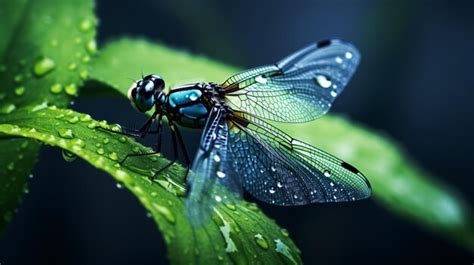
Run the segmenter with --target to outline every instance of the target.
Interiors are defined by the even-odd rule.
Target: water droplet
[[[351,59],[353,56],[351,52],[347,52],[346,51],[345,56],[347,59]]]
[[[264,249],[268,249],[269,246],[268,243],[261,234],[256,234],[254,237],[255,240],[257,244],[258,245],[262,248]]]
[[[58,131],[59,136],[63,138],[69,139],[73,139],[74,137],[73,131],[70,129],[59,128]]]
[[[116,153],[114,152],[113,152],[109,154],[109,158],[115,161],[118,160],[118,157]]]
[[[333,90],[333,91],[330,92],[330,94],[332,97],[336,97],[337,96],[337,92]]]
[[[256,77],[255,80],[257,82],[262,84],[266,84],[267,83],[267,79],[261,75],[260,75]]]
[[[283,186],[281,182],[277,182],[277,186],[278,188],[282,188]]]
[[[11,113],[12,112],[16,109],[16,106],[15,105],[10,103],[5,105],[0,108],[0,113],[7,114]]]
[[[72,71],[76,70],[77,68],[77,64],[75,63],[71,63],[68,65],[68,69]]]
[[[95,121],[93,121],[91,122],[86,126],[90,129],[93,129],[97,127],[97,122]]]
[[[340,64],[341,62],[342,64],[343,60],[341,57],[337,57],[336,56],[335,61]]]
[[[65,88],[66,95],[67,94],[72,96],[76,96],[78,91],[78,89],[76,85],[77,84],[72,83],[68,85]]]
[[[330,186],[333,187],[334,185],[334,183],[332,182],[330,182]]]
[[[15,90],[15,94],[18,96],[22,96],[25,92],[25,90],[26,90],[24,86],[19,86],[21,87],[17,87]]]
[[[87,79],[89,74],[87,70],[84,70],[80,71],[79,75],[82,80],[86,80]]]
[[[87,55],[83,56],[81,61],[85,64],[89,63],[91,61],[91,57]]]
[[[62,88],[63,89],[61,84],[57,83],[55,84],[53,84],[50,88],[50,92],[54,94],[58,94],[62,92]]]
[[[164,216],[167,221],[173,224],[176,222],[175,216],[173,214],[167,207],[159,205],[155,203],[153,203],[153,205],[157,212]]]
[[[296,194],[294,195],[293,196],[294,199],[298,199],[298,197]]]
[[[289,232],[285,229],[284,228],[280,229],[281,234],[285,237],[288,237],[289,236]]]
[[[69,120],[68,118],[68,122],[74,124],[78,122],[79,122],[79,117],[78,116],[75,116],[71,117]]]
[[[97,44],[95,40],[93,39],[89,41],[86,44],[86,49],[89,53],[94,54],[97,52]]]
[[[81,139],[76,139],[74,142],[75,145],[81,148],[85,147],[86,143]]]
[[[82,116],[81,115],[80,120],[82,122],[87,122],[92,120],[92,117],[88,114],[86,114]]]
[[[102,148],[98,148],[96,152],[98,153],[96,154],[103,155],[105,152],[106,151]]]
[[[222,201],[222,197],[218,195],[217,196],[216,194],[215,199],[217,202],[221,202]]]
[[[37,77],[41,77],[49,73],[54,70],[55,66],[55,62],[51,58],[45,57],[40,57],[35,63],[33,67],[33,72]]]
[[[127,142],[126,141],[126,138],[122,136],[122,137],[119,138],[119,141],[123,143]]]
[[[104,138],[103,143],[104,144],[108,144],[110,142],[109,138]]]
[[[270,194],[274,194],[276,191],[272,186],[269,190]]]
[[[324,174],[325,177],[330,177],[331,176],[331,172],[329,170],[325,170],[323,174]]]
[[[327,77],[323,75],[317,75],[315,78],[316,84],[323,88],[329,88],[332,84],[331,80]]]
[[[122,189],[123,187],[120,183],[116,183],[116,187],[119,189]]]
[[[7,166],[7,168],[9,171],[13,171],[15,167],[15,166],[14,162],[10,162]]]
[[[34,112],[48,108],[48,102],[45,101],[43,102],[39,104],[38,104],[32,108],[33,113]]]
[[[272,172],[276,172],[276,168],[273,166],[271,166],[271,170]]]
[[[16,75],[15,75],[13,80],[15,81],[13,82],[20,83],[22,82],[24,78],[22,74],[18,74]]]
[[[21,145],[19,146],[23,149],[27,148],[29,144],[28,141],[23,141]]]
[[[92,21],[88,19],[85,19],[81,21],[80,26],[80,30],[84,32],[86,32],[92,29],[93,25]]]
[[[71,162],[75,160],[76,160],[77,156],[73,153],[63,149],[62,151],[62,155],[63,159],[67,162]]]
[[[227,175],[225,173],[221,171],[217,171],[216,174],[219,178],[223,178]]]
[[[140,148],[137,146],[136,146],[132,148],[132,151],[136,153],[139,153],[140,152]]]

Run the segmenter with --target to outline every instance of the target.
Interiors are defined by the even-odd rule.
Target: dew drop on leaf
[[[15,90],[15,95],[20,96],[24,95],[24,94],[26,90],[24,86],[19,86],[21,87],[17,87]]]
[[[77,159],[77,156],[73,153],[63,149],[62,151],[62,155],[63,159],[67,162],[71,162]]]
[[[61,84],[57,83],[55,84],[53,84],[50,88],[50,92],[54,94],[57,94],[61,93],[63,89]]]
[[[98,148],[96,152],[98,153],[96,154],[103,155],[105,152],[106,151],[102,148]]]
[[[260,247],[264,249],[268,249],[268,243],[265,239],[261,234],[256,234],[254,237],[255,241]]]
[[[77,84],[72,83],[68,85],[65,88],[66,95],[67,94],[72,96],[76,96],[78,91],[78,89],[76,85]]]
[[[109,158],[115,161],[118,160],[118,155],[114,152],[113,152],[109,154]]]
[[[16,109],[16,106],[15,105],[10,103],[5,105],[0,108],[0,113],[6,114],[10,114],[12,112]]]
[[[91,20],[89,19],[85,19],[81,21],[80,25],[80,29],[81,31],[86,32],[92,29],[93,28],[93,24]]]
[[[55,66],[55,62],[51,58],[45,57],[41,57],[35,62],[33,68],[33,72],[37,77],[41,77],[49,73],[54,70]]]
[[[74,137],[73,131],[70,129],[59,128],[58,131],[59,136],[66,139],[73,139]]]
[[[93,39],[91,40],[89,40],[86,44],[86,50],[91,54],[95,54],[97,51],[97,44],[95,40]]]

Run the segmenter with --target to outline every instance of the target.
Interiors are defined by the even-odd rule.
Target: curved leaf
[[[142,153],[151,151],[129,138],[99,129],[98,127],[114,128],[105,123],[92,120],[90,116],[52,107],[36,111],[18,110],[8,115],[0,115],[0,132],[10,135],[31,138],[65,149],[69,153],[79,156],[94,166],[107,172],[134,194],[146,208],[159,226],[169,250],[169,256],[173,264],[212,264],[220,262],[242,264],[296,264],[301,263],[297,249],[286,232],[278,227],[273,220],[267,218],[255,205],[241,201],[232,205],[219,205],[210,223],[199,229],[193,229],[184,211],[184,190],[183,167],[175,165],[161,175],[153,182],[148,179],[155,172],[169,161],[157,155],[135,158],[131,158],[121,165],[118,162],[131,152]]]
[[[356,166],[363,171],[373,185],[374,197],[394,213],[415,221],[423,226],[429,227],[433,231],[459,241],[474,253],[474,223],[472,217],[472,210],[463,199],[446,184],[432,179],[427,174],[410,162],[406,155],[390,140],[375,133],[366,128],[350,123],[342,118],[326,115],[325,117],[314,122],[299,125],[275,124],[294,137],[303,140],[339,157]],[[130,82],[123,79],[116,79],[117,75],[130,76],[139,76],[136,72],[142,65],[146,71],[159,74],[172,84],[184,83],[189,80],[220,82],[239,70],[201,57],[195,59],[187,53],[171,49],[158,44],[151,44],[141,40],[122,39],[108,44],[102,51],[100,58],[94,62],[93,67],[94,71],[91,78],[98,81],[103,81],[126,97]]]
[[[93,2],[77,0],[69,1],[53,0],[20,0],[16,1],[0,0],[0,113],[7,114],[17,109],[27,105],[43,108],[52,103],[61,106],[66,106],[72,97],[77,95],[77,91],[88,74],[88,64],[95,51],[95,19],[93,15]],[[6,140],[4,135],[0,135],[0,160],[2,164],[0,171],[0,218],[0,232],[11,219],[26,186],[27,178],[36,159],[40,144],[34,141],[22,139]]]

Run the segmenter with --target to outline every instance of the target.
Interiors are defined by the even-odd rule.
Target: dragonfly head
[[[134,83],[129,90],[128,96],[132,105],[136,109],[141,112],[145,112],[151,109],[155,105],[155,101],[158,96],[162,94],[165,86],[165,82],[160,76],[156,75],[147,75],[140,80]]]

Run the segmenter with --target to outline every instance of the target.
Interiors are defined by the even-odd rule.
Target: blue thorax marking
[[[188,90],[178,91],[170,93],[168,98],[169,102],[169,105],[174,108],[177,106],[186,104],[190,102],[193,102],[197,100],[201,97],[202,93],[199,89],[190,89]]]
[[[206,108],[202,103],[199,103],[197,104],[185,107],[180,108],[179,110],[180,114],[182,114],[187,117],[191,119],[197,119],[207,115],[208,114],[208,110]]]

